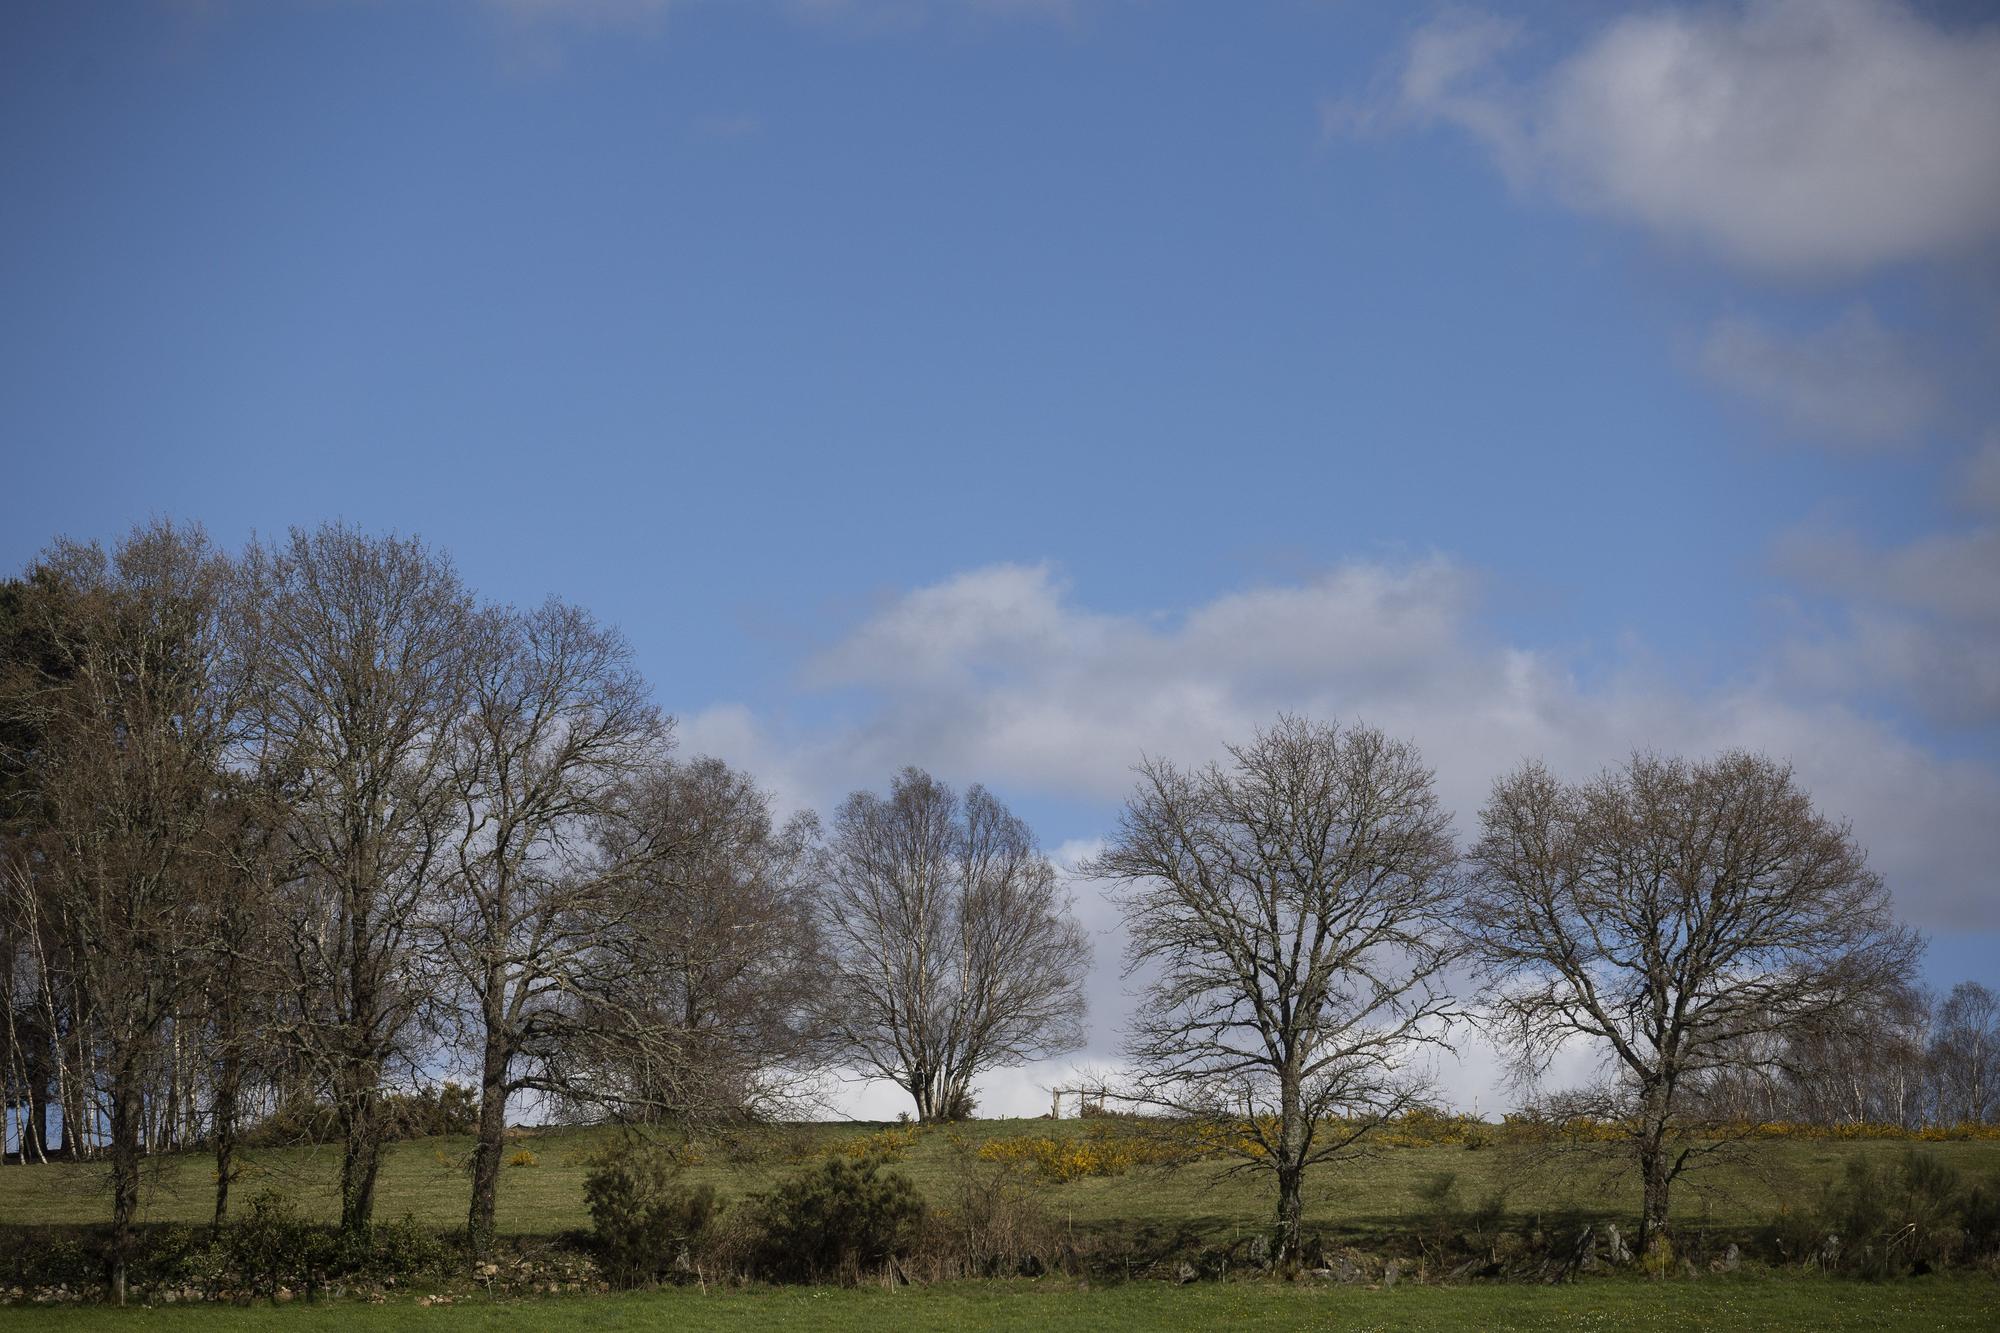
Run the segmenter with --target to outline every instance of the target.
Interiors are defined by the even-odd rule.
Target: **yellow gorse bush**
[[[913,1125],[903,1128],[892,1128],[846,1140],[827,1149],[827,1155],[842,1157],[858,1161],[874,1157],[888,1164],[901,1161],[905,1151],[914,1146],[921,1134],[921,1126]]]
[[[1050,1180],[1065,1182],[1087,1177],[1121,1175],[1133,1165],[1136,1156],[1124,1145],[1086,1139],[1010,1138],[988,1141],[978,1152],[983,1160],[1026,1162]]]
[[[1183,1146],[1150,1132],[1143,1133],[1099,1123],[1083,1134],[1061,1138],[1043,1137],[1014,1137],[989,1140],[979,1149],[978,1156],[984,1160],[1021,1162],[1030,1165],[1046,1178],[1061,1182],[1085,1178],[1122,1175],[1136,1165],[1178,1160],[1188,1155]]]

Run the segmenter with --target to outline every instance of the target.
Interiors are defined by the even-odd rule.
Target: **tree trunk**
[[[350,1070],[343,1078],[344,1087],[339,1098],[339,1115],[344,1141],[341,1186],[341,1229],[351,1234],[366,1231],[372,1219],[373,1199],[380,1158],[378,1084],[371,1067],[363,1065]]]
[[[22,1122],[21,1145],[23,1162],[33,1161],[46,1162],[51,1140],[49,1131],[54,1110],[48,1096],[49,1073],[46,1062],[31,1051],[28,1057],[28,1071],[26,1077],[26,1113]]]
[[[213,1105],[216,1184],[213,1224],[219,1230],[227,1220],[237,1134],[238,1104],[241,1098],[242,1056],[232,1036],[226,1039],[217,1074]]]
[[[1302,1200],[1303,1170],[1295,1164],[1281,1164],[1278,1168],[1278,1195],[1276,1220],[1277,1240],[1273,1257],[1274,1265],[1286,1272],[1298,1267],[1302,1245],[1303,1207]]]
[[[83,1078],[81,1072],[84,1066],[80,1058],[76,1065],[68,1070],[58,1089],[62,1127],[63,1152],[70,1161],[86,1161],[90,1155],[89,1134],[84,1106]]]
[[[1281,1073],[1280,1104],[1280,1137],[1277,1166],[1278,1190],[1276,1226],[1277,1234],[1273,1257],[1274,1264],[1284,1272],[1296,1268],[1302,1247],[1303,1185],[1306,1130],[1299,1075],[1289,1067]]]
[[[126,1304],[127,1266],[133,1240],[133,1227],[138,1212],[140,1183],[140,1122],[144,1106],[139,1081],[129,1067],[122,1067],[113,1075],[109,1124],[113,1190],[112,1241],[108,1280],[114,1305]]]
[[[1670,1178],[1668,1170],[1668,1153],[1660,1135],[1650,1133],[1640,1147],[1640,1162],[1642,1181],[1642,1213],[1639,1237],[1639,1250],[1642,1255],[1652,1255],[1666,1243]]]
[[[468,1218],[468,1235],[475,1253],[485,1254],[495,1227],[497,1187],[505,1138],[506,1080],[508,1061],[498,1019],[490,1020],[483,1059],[478,1137],[472,1161],[472,1190]]]

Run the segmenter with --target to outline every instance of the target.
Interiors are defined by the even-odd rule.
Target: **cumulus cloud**
[[[1872,688],[1896,690],[1941,722],[1982,724],[2000,720],[2000,527],[1982,526],[1960,531],[1935,533],[1900,546],[1881,547],[1845,531],[1803,530],[1784,537],[1775,550],[1779,569],[1805,587],[1833,599],[1838,608],[1832,627],[1797,637],[1786,649],[1787,665],[1801,682],[1838,693]],[[1973,466],[1976,483],[1984,454]]]
[[[1827,328],[1794,338],[1747,317],[1727,317],[1711,325],[1698,356],[1701,370],[1711,380],[1772,416],[1790,433],[1807,440],[1861,449],[1907,442],[1933,418],[1942,396],[1934,378],[1915,363],[1902,339],[1884,329],[1865,307],[1856,307]]]
[[[2000,862],[2000,776],[1979,762],[1940,758],[1883,724],[1834,703],[1804,704],[1761,677],[1716,690],[1692,690],[1635,664],[1589,686],[1557,655],[1502,643],[1479,630],[1480,578],[1454,561],[1436,557],[1401,563],[1351,563],[1307,581],[1248,588],[1164,616],[1093,610],[1047,565],[992,565],[913,590],[881,607],[805,666],[804,683],[847,701],[835,719],[812,725],[779,725],[736,706],[696,714],[685,722],[686,745],[743,763],[797,802],[825,808],[853,786],[879,786],[896,767],[914,762],[955,781],[984,780],[1014,800],[1067,799],[1097,812],[1105,835],[1142,753],[1195,764],[1215,757],[1284,710],[1371,723],[1419,743],[1467,837],[1492,779],[1530,755],[1562,772],[1581,777],[1642,747],[1701,755],[1737,745],[1791,758],[1825,811],[1851,818],[1910,921],[1929,930],[2000,928],[1988,867]],[[981,1084],[987,1107],[1025,1113],[1046,1107],[1045,1089],[1078,1065],[1109,1065],[1128,1000],[1117,967],[1124,943],[1103,885],[1071,878],[1080,909],[1097,942],[1090,1046],[1077,1059],[995,1075]],[[1933,585],[1923,561],[1983,560],[1974,549],[1943,548],[1884,562],[1831,547],[1810,561],[1821,577],[1874,597],[1921,600],[1953,614],[1987,614],[1998,580],[1950,594]],[[1496,1110],[1501,1060],[1475,1040],[1436,1071],[1451,1100]],[[857,1089],[845,1104],[873,1115],[896,1110],[893,1093]],[[1096,846],[1088,839],[1057,849],[1058,861],[1072,868]]]
[[[1579,776],[1643,747],[1702,753],[1742,745],[1792,757],[1827,809],[1851,816],[1918,924],[2000,926],[2000,904],[1976,889],[1978,868],[2000,860],[2000,830],[1986,813],[2000,808],[2000,778],[1981,764],[1943,762],[1881,723],[1836,705],[1801,703],[1762,677],[1717,690],[1691,691],[1636,664],[1586,687],[1561,656],[1497,641],[1479,628],[1480,578],[1456,562],[1437,557],[1397,564],[1353,562],[1309,581],[1249,588],[1161,617],[1092,610],[1047,565],[1003,565],[973,570],[894,599],[807,665],[805,683],[848,700],[838,719],[818,726],[767,726],[737,707],[688,718],[688,744],[740,757],[808,801],[825,806],[856,785],[878,785],[901,764],[917,763],[956,781],[983,780],[1012,795],[1084,801],[1107,813],[1131,788],[1133,763],[1147,753],[1190,763],[1212,759],[1284,710],[1369,722],[1417,741],[1438,771],[1441,790],[1467,833],[1492,779],[1530,755]],[[1922,559],[1983,561],[1986,548],[1947,547],[1874,571],[1876,596],[1923,598],[1952,615],[1988,615],[1999,580],[1949,593],[1932,587]],[[1819,576],[1855,585],[1832,559],[1819,558]]]
[[[2000,22],[1952,29],[1887,0],[1752,0],[1741,6],[1664,10],[1621,17],[1538,77],[1519,84],[1505,78],[1501,59],[1518,41],[1517,29],[1484,16],[1457,14],[1421,29],[1411,44],[1398,89],[1400,113],[1459,127],[1486,145],[1512,180],[1523,188],[1547,188],[1574,205],[1704,244],[1745,265],[1774,272],[1845,271],[1950,253],[1991,242],[2000,228]]]

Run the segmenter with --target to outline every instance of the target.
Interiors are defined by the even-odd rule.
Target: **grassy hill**
[[[1637,1216],[1637,1186],[1629,1179],[1608,1181],[1595,1163],[1552,1163],[1527,1150],[1503,1145],[1472,1150],[1457,1146],[1382,1148],[1363,1160],[1321,1168],[1308,1181],[1308,1222],[1312,1227],[1362,1237],[1408,1232],[1424,1206],[1419,1192],[1441,1172],[1451,1172],[1468,1203],[1502,1190],[1510,1216],[1571,1213],[1620,1220]],[[741,1199],[830,1150],[908,1137],[894,1164],[928,1196],[941,1200],[960,1156],[1001,1138],[1089,1135],[1092,1121],[974,1121],[954,1129],[932,1128],[911,1136],[884,1133],[894,1126],[849,1123],[776,1127],[727,1142],[708,1137],[693,1144],[688,1178],[713,1184],[723,1199]],[[1180,1167],[1135,1166],[1121,1175],[1045,1182],[1043,1198],[1057,1215],[1078,1229],[1192,1229],[1211,1239],[1262,1229],[1271,1214],[1271,1186],[1262,1175],[1232,1175],[1221,1162],[1200,1162]],[[1747,1143],[1735,1161],[1685,1180],[1673,1199],[1680,1221],[1728,1228],[1756,1226],[1784,1206],[1811,1202],[1856,1157],[1898,1156],[1915,1146],[1903,1141],[1785,1138]],[[523,1134],[510,1152],[526,1152],[537,1163],[504,1169],[498,1214],[503,1235],[549,1235],[588,1225],[582,1188],[590,1157],[615,1142],[615,1130],[549,1129]],[[388,1220],[407,1215],[442,1231],[464,1224],[470,1139],[446,1137],[399,1143],[388,1150],[379,1184],[377,1216]],[[101,1164],[0,1166],[0,1227],[96,1223],[108,1214],[108,1176]],[[242,1205],[264,1189],[280,1192],[305,1216],[337,1217],[338,1146],[249,1150],[234,1196]],[[205,1223],[212,1210],[213,1168],[208,1157],[191,1155],[156,1159],[148,1167],[145,1218],[149,1222]],[[2000,1141],[1954,1141],[1920,1145],[1972,1177],[2000,1177]]]

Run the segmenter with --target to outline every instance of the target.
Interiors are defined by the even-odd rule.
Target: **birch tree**
[[[827,1050],[815,1019],[827,982],[825,954],[814,909],[810,871],[817,823],[809,813],[776,822],[769,797],[749,776],[711,757],[653,763],[629,786],[618,814],[600,830],[607,857],[621,870],[626,899],[605,1001],[612,1014],[609,1031],[636,1019],[658,1039],[648,1042],[599,1041],[588,1085],[601,1086],[607,1102],[639,1118],[730,1119],[797,1113],[811,1096]]]
[[[837,813],[820,865],[821,917],[833,964],[825,1021],[829,1034],[861,1068],[894,1081],[910,1093],[922,1120],[958,1119],[970,1113],[970,1084],[982,1072],[1061,1054],[1080,1045],[1090,945],[1028,827],[980,785],[964,794],[911,767],[895,777],[887,798],[865,791],[852,794]]]
[[[2000,1117],[2000,997],[1978,982],[1968,981],[1957,984],[1938,1007],[1930,1054],[1937,1084],[1938,1119],[1941,1123],[1988,1124]]]
[[[13,684],[6,706],[28,712],[39,740],[29,760],[34,820],[44,836],[39,856],[13,862],[16,900],[32,900],[35,931],[65,959],[76,1048],[95,1063],[95,1107],[65,1107],[65,1138],[75,1144],[84,1123],[101,1122],[108,1143],[112,1182],[112,1293],[121,1304],[140,1197],[140,1165],[151,1092],[164,1065],[162,1043],[189,999],[201,936],[200,885],[212,868],[213,799],[236,720],[235,698],[224,688],[227,564],[199,530],[161,524],[136,530],[108,555],[100,548],[59,541],[44,560],[37,609],[61,669]],[[52,987],[58,977],[44,965],[41,984]]]

